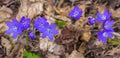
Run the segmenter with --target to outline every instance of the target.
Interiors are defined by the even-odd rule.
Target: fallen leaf
[[[39,38],[39,46],[40,50],[45,51],[49,50],[50,48],[50,47],[54,46],[54,45],[53,41],[49,41],[49,39],[48,38],[44,38],[43,40],[43,38]]]
[[[112,12],[112,17],[115,18],[120,18],[120,8],[119,8],[115,10],[111,8],[110,7],[110,12]]]
[[[83,32],[82,36],[82,40],[86,41],[87,43],[89,41],[91,37],[91,33],[89,32]]]
[[[7,55],[10,53],[12,46],[9,40],[3,37],[2,36],[1,41],[2,47],[3,45],[6,49],[7,53]]]
[[[120,47],[117,47],[113,48],[113,49],[106,52],[105,55],[114,55],[118,53],[119,55],[120,51]]]
[[[59,58],[61,57],[50,53],[49,52],[46,56],[46,58]]]
[[[8,28],[5,22],[1,22],[3,23],[0,23],[0,33],[5,32]]]
[[[79,53],[78,51],[74,50],[74,52],[73,50],[71,54],[70,54],[68,58],[84,58],[83,54]]]
[[[12,13],[13,15],[13,11],[9,8],[8,8],[5,6],[1,7],[0,8],[0,22],[7,21],[8,21],[9,18],[10,20]]]
[[[65,53],[65,49],[63,45],[56,45],[53,51],[54,54],[57,55],[64,55]]]
[[[16,17],[19,22],[22,16],[25,16],[32,19],[34,17],[41,14],[43,11],[43,3],[39,1],[38,1],[34,3],[30,3],[30,1],[26,0],[22,0],[21,3],[19,10],[19,11]]]
[[[82,42],[78,50],[79,52],[83,54],[84,52],[85,54],[85,43]]]

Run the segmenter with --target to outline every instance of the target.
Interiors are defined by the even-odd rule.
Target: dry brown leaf
[[[104,43],[103,45],[103,42],[102,42],[97,39],[96,39],[94,43],[92,44],[95,45],[97,46],[95,47],[103,47]]]
[[[69,56],[68,58],[84,58],[83,54],[79,53],[79,52],[75,50],[73,51],[72,52]],[[66,56],[66,58],[67,58],[67,57]]]
[[[115,18],[120,18],[120,8],[116,10],[113,10],[111,7],[110,12],[112,12],[112,17]]]
[[[67,6],[63,8],[55,8],[55,11],[59,14],[63,16],[68,16],[69,12],[71,11],[73,7],[71,9],[70,6]]]
[[[63,45],[56,45],[54,49],[53,48],[53,53],[56,55],[64,55],[65,53],[65,49]]]
[[[5,22],[1,23],[0,24],[0,31],[1,33],[6,31],[8,29]]]
[[[119,48],[117,47],[115,48],[113,48],[112,50],[106,51],[108,52],[104,54],[106,55],[115,55],[116,53],[120,53],[120,46]]]
[[[55,17],[54,15],[55,19],[58,19],[64,21],[68,24],[71,24],[71,19],[65,16],[60,15],[56,15]]]
[[[42,2],[30,3],[30,1],[26,0],[22,0],[21,3],[21,7],[20,5],[19,11],[16,17],[19,22],[22,16],[27,16],[28,18],[32,18],[36,16],[41,14],[43,10],[43,3]]]
[[[12,17],[10,16],[14,13],[13,12],[11,9],[4,6],[2,7],[0,7],[0,22],[5,21],[6,21]]]
[[[90,32],[83,32],[82,36],[82,40],[86,41],[87,42],[90,40],[91,34]]]
[[[82,17],[80,19],[75,22],[75,26],[80,29],[83,28],[84,28],[84,24],[87,22],[86,18]]]
[[[39,46],[40,50],[45,51],[49,50],[51,47],[54,47],[53,41],[49,41],[49,39],[48,38],[44,38],[43,40],[43,38],[39,38],[40,42],[39,40]]]
[[[28,6],[28,0],[21,0],[21,5],[20,5],[18,13],[16,17],[19,22],[22,16],[27,16]]]
[[[82,16],[85,17],[85,11],[88,6],[86,5],[78,5],[78,6],[82,11],[82,13],[83,11]]]
[[[27,11],[28,15],[27,17],[32,18],[36,16],[41,14],[43,10],[43,3],[39,2],[38,2],[31,4],[31,5],[28,9],[28,13]]]
[[[84,52],[85,54],[85,43],[81,43],[80,47],[79,47],[78,51],[83,54]]]
[[[49,52],[46,56],[46,58],[59,58],[61,57],[50,53]]]
[[[16,57],[14,58],[23,58],[23,54],[24,50],[23,47],[19,49]]]
[[[1,41],[2,47],[3,45],[6,49],[7,53],[7,56],[9,54],[12,47],[12,46],[9,40],[3,37],[2,36]]]
[[[54,18],[50,16],[45,16],[45,17],[50,24],[56,23],[55,22],[55,18]]]

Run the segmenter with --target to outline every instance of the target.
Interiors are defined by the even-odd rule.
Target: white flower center
[[[48,27],[47,31],[50,32],[50,29]]]
[[[108,37],[108,36],[107,32],[104,32],[103,35],[104,37]]]
[[[102,17],[103,20],[106,20],[106,16],[104,14]]]
[[[17,30],[17,27],[15,26],[14,25],[13,30]]]
[[[78,11],[75,11],[73,16],[75,17],[80,13]]]

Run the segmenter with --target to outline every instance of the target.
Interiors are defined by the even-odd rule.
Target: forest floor
[[[120,58],[120,0],[0,0],[0,58]],[[42,33],[40,33],[35,30],[34,29],[36,37],[37,38],[31,39],[30,39],[24,34],[25,35],[21,35],[16,39],[15,40],[12,36],[12,34],[5,34],[6,30],[8,30],[8,27],[5,22],[12,21],[13,18],[16,18],[19,22],[22,16],[24,16],[28,17],[32,21],[36,20],[37,17],[40,17],[44,16],[50,24],[55,23],[56,23],[57,27],[55,28],[60,32],[56,35],[54,35],[54,40],[52,41],[50,41],[48,37],[44,38],[44,39],[41,37]],[[88,17],[96,17],[96,15],[98,12],[103,13],[105,9],[109,9],[107,10],[112,13],[111,18],[115,22],[113,26],[112,26],[114,30],[114,36],[112,39],[108,38],[106,43],[99,41],[97,36],[97,32],[101,30],[100,29],[101,24],[97,23],[96,23],[92,26],[90,25],[88,21]],[[82,14],[79,20],[75,20],[69,17],[68,15],[70,12],[75,6],[77,6],[82,10]],[[32,30],[32,27],[31,29],[28,30]]]

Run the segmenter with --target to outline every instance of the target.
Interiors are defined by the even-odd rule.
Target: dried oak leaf
[[[78,39],[78,38],[80,35],[80,30],[76,30],[73,26],[68,26],[70,27],[67,26],[63,28],[61,32],[61,34],[56,37],[55,42],[58,44],[71,44],[75,43]]]
[[[90,40],[91,36],[91,35],[90,31],[86,31],[88,32],[83,32],[82,37],[81,39],[87,42]]]
[[[65,16],[59,15],[54,16],[55,19],[58,19],[64,21],[68,23],[71,23],[71,19]]]
[[[42,39],[44,38],[39,38],[39,46],[40,50],[44,51],[44,52],[51,49],[53,46],[54,48],[55,43],[54,45],[53,41],[49,41],[49,39],[48,38]]]
[[[11,9],[4,6],[2,7],[0,7],[0,22],[6,21],[10,19],[12,14],[13,14],[13,11]]]
[[[19,21],[21,20],[19,19],[23,16],[27,16],[28,18],[32,18],[36,16],[41,14],[43,11],[43,3],[38,1],[38,2],[33,3],[29,3],[31,2],[27,0],[22,0],[21,3],[19,10],[19,11],[16,17],[18,20]]]
[[[50,53],[47,53],[46,56],[46,58],[59,58],[61,57]]]
[[[71,9],[70,6],[66,6],[63,8],[55,8],[55,11],[59,14],[63,16],[68,16],[69,12],[71,11],[73,7]]]
[[[6,49],[7,53],[7,56],[9,54],[12,47],[12,46],[9,40],[3,37],[2,36],[1,41],[2,47],[3,45]]]
[[[111,13],[112,11],[112,17],[115,18],[120,18],[120,8],[119,8],[115,10],[111,8],[110,11]]]
[[[78,50],[80,53],[85,53],[85,46],[84,42],[82,43],[81,44]]]
[[[64,55],[65,53],[65,49],[63,45],[56,45],[53,50],[53,53],[56,55]]]
[[[105,55],[111,55],[120,54],[120,47],[117,47],[113,48],[113,49],[106,52]]]
[[[45,11],[44,11],[48,16],[52,16],[54,13],[53,14],[54,9],[54,5],[55,1],[53,0],[48,0],[45,4]],[[48,4],[48,2],[49,2],[49,3]]]
[[[23,58],[23,56],[24,48],[22,46],[18,51],[17,56],[14,58]]]
[[[65,57],[68,58],[84,58],[83,54],[79,53],[79,52],[75,50],[73,51],[72,52],[69,56],[70,57]]]
[[[4,32],[8,29],[5,22],[1,22],[3,23],[0,23],[0,33]]]

